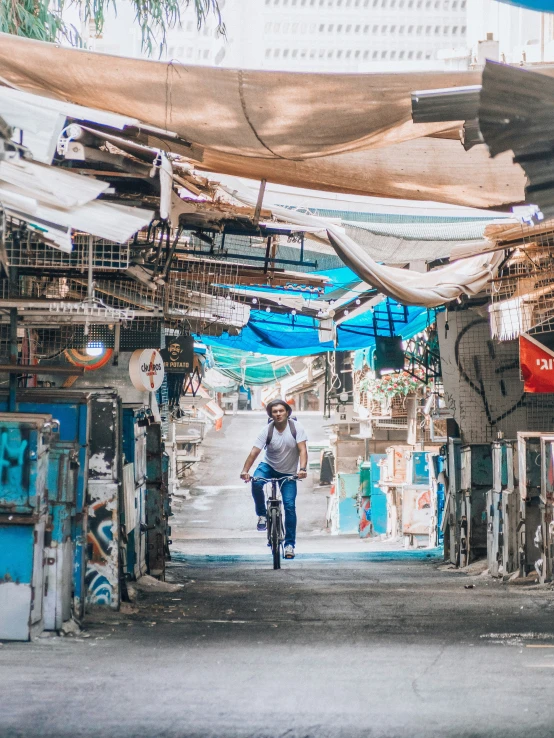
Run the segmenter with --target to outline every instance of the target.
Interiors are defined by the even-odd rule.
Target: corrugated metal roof
[[[520,164],[528,178],[525,193],[526,202],[538,205],[546,218],[554,217],[554,130],[552,123],[554,116],[554,79],[543,74],[502,64],[487,62],[484,70],[479,115],[479,127],[492,157],[510,150],[514,152],[514,161]]]

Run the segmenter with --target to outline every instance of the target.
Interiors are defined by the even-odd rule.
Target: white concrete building
[[[466,46],[466,0],[236,0],[233,4],[246,12],[246,6],[257,6],[257,42],[246,51],[248,67],[305,71],[364,72],[375,71],[390,71],[440,68],[443,64],[437,57],[437,52],[453,45]]]
[[[358,72],[440,69],[445,65],[443,59],[445,50],[462,48],[464,60],[467,56],[467,0],[224,0],[220,3],[227,30],[227,39],[217,34],[215,19],[211,19],[204,29],[197,31],[195,13],[190,9],[184,13],[182,27],[169,32],[167,48],[162,57],[189,64],[296,71]],[[90,46],[98,51],[133,56],[142,56],[140,32],[133,24],[133,13],[129,7],[121,6],[116,17],[109,17],[101,38],[90,38]]]
[[[296,71],[360,72],[410,71],[433,69],[465,69],[483,64],[486,58],[515,63],[531,63],[554,60],[554,15],[530,11],[493,0],[219,0],[227,32],[226,39],[217,33],[215,18],[211,17],[205,27],[198,31],[194,11],[190,8],[184,12],[182,26],[170,31],[162,58],[186,64],[214,65],[223,67]],[[98,51],[129,56],[142,56],[140,31],[134,22],[134,14],[129,4],[120,3],[117,16],[109,14],[101,38],[89,38],[89,46]]]
[[[468,46],[472,64],[481,65],[487,58],[514,64],[525,63],[535,63],[554,60],[554,14],[531,11],[491,0],[468,0],[467,33]]]

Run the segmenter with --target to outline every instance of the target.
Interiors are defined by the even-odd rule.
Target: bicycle
[[[251,482],[262,482],[265,484],[271,484],[271,492],[266,501],[268,546],[272,548],[273,569],[281,569],[281,547],[284,540],[284,532],[282,508],[281,509],[282,501],[280,497],[280,489],[283,482],[290,480],[298,480],[299,476],[294,475],[283,477],[279,479],[275,478],[269,479],[261,477],[252,477]]]

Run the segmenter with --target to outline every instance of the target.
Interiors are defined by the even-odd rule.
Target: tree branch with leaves
[[[64,20],[64,9],[70,6],[77,6],[85,23],[92,23],[97,34],[102,33],[106,14],[110,8],[117,12],[117,0],[0,0],[0,31],[6,33],[43,41],[53,42],[65,40],[75,46],[83,46],[82,36],[75,27]],[[181,25],[182,11],[191,6],[195,8],[198,30],[205,25],[210,15],[215,16],[217,23],[217,31],[222,35],[226,34],[218,0],[129,0],[135,12],[135,21],[141,30],[142,38],[142,48],[151,55],[157,45],[161,54],[166,45],[167,31]]]

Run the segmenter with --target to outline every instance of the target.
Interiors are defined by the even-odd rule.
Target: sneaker
[[[267,523],[266,518],[265,516],[259,516],[258,518],[257,527],[257,531],[261,532],[266,531],[267,527]]]
[[[289,544],[285,546],[284,551],[284,558],[287,559],[294,559],[295,557],[295,551],[293,546]]]

